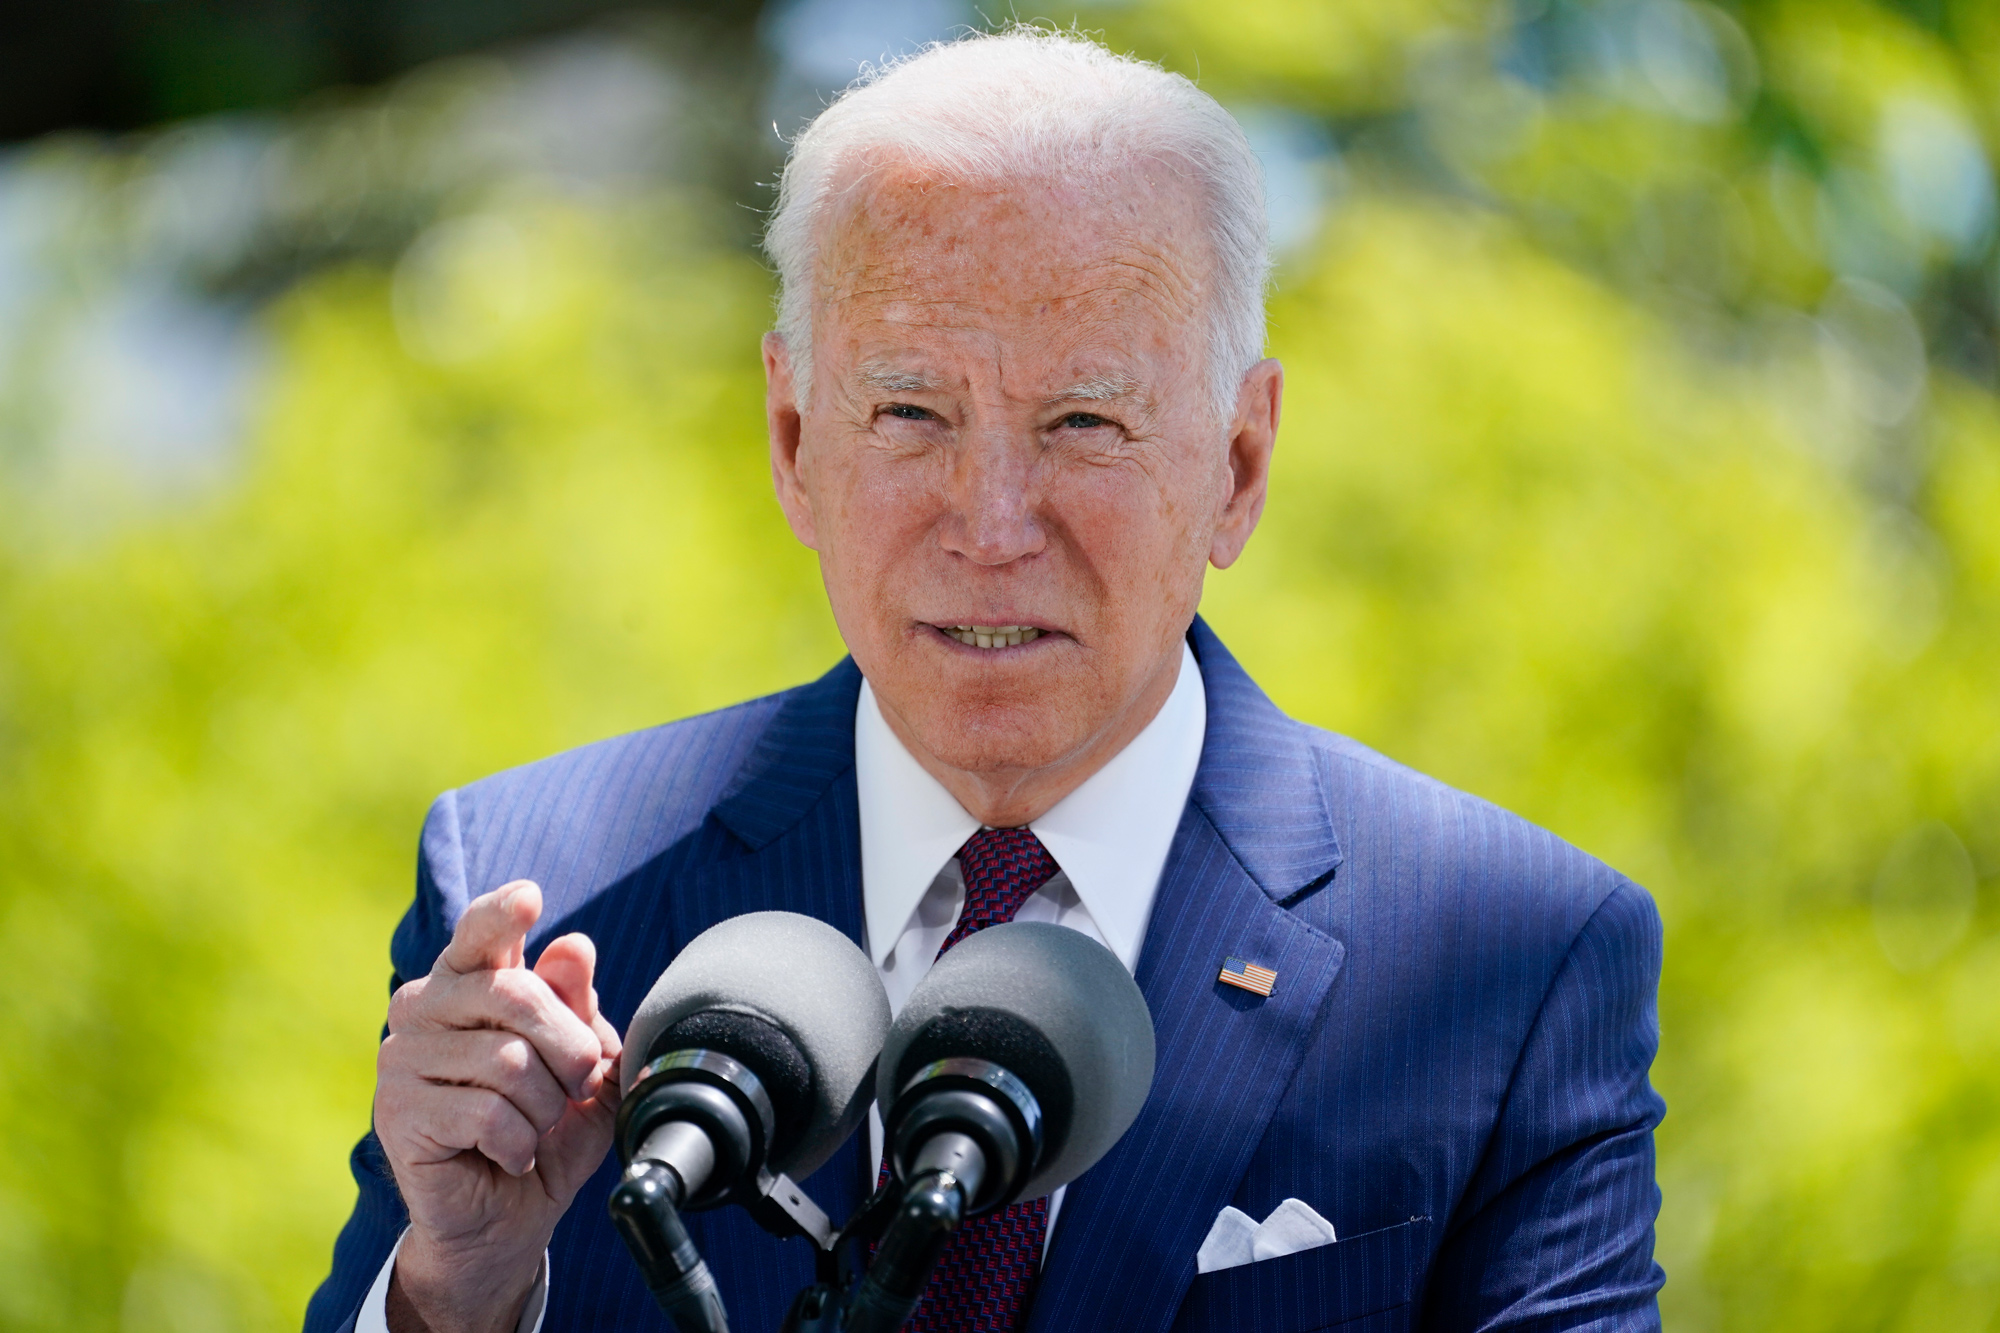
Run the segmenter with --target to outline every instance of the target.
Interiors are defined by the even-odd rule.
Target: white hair
[[[1222,106],[1187,79],[1132,57],[1120,56],[1078,34],[1017,25],[998,34],[975,34],[936,44],[898,61],[869,70],[793,140],[764,244],[779,279],[776,324],[790,356],[800,407],[809,400],[817,259],[825,221],[845,171],[882,153],[965,180],[1004,181],[1119,169],[1136,161],[1162,162],[1202,183],[1206,192],[1214,281],[1207,303],[1209,375],[1217,409],[1225,423],[1233,416],[1242,376],[1262,355],[1270,258],[1261,166],[1241,128]]]

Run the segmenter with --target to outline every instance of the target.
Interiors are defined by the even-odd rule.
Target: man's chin
[[[940,681],[912,710],[900,710],[919,742],[939,763],[964,772],[997,774],[1054,767],[1077,748],[1080,738],[1072,735],[1076,722],[1052,701],[1061,697],[1059,685],[1036,691],[1024,691],[1015,697],[995,697],[991,689],[959,692]]]

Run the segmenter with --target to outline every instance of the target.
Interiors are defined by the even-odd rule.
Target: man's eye
[[[1078,412],[1066,415],[1058,424],[1066,428],[1087,430],[1110,424],[1106,418],[1088,413]]]
[[[932,419],[933,414],[927,410],[914,405],[897,403],[890,405],[883,410],[887,414],[904,420],[921,421]]]

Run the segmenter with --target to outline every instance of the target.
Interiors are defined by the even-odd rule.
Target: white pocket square
[[[1198,1275],[1336,1243],[1334,1226],[1298,1198],[1286,1198],[1261,1225],[1233,1206],[1223,1208],[1197,1253]]]

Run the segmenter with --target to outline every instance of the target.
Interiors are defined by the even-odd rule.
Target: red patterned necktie
[[[1046,1197],[1017,1202],[963,1223],[945,1248],[918,1307],[904,1327],[917,1333],[1010,1333],[1015,1327],[1037,1274],[1048,1221]],[[969,935],[990,925],[1011,920],[1022,904],[1058,871],[1057,863],[1027,827],[980,830],[958,852],[966,893],[960,918],[940,949],[940,957]]]

